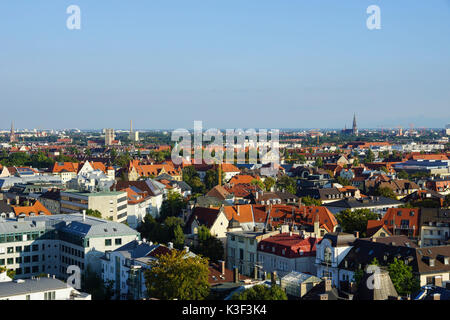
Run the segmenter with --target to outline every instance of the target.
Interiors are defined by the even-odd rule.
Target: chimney
[[[83,217],[83,221],[85,221],[86,217],[86,210],[84,210],[82,211]]]
[[[320,296],[319,294],[320,300],[328,300],[328,294],[324,293],[325,294],[320,294]]]
[[[442,296],[438,293],[434,293],[436,294],[433,294],[433,300],[440,300],[440,296]]]
[[[233,281],[234,283],[238,283],[239,281],[239,272],[237,267],[236,266],[233,270]]]
[[[332,280],[327,277],[325,277],[323,278],[325,285],[325,292],[327,292],[331,291],[332,287]]]
[[[223,260],[218,261],[220,262],[221,272],[222,275],[225,275],[225,261]]]

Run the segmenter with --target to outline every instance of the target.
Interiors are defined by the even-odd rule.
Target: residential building
[[[61,213],[69,213],[80,212],[87,209],[97,210],[102,214],[102,218],[114,221],[123,222],[127,220],[127,193],[120,191],[94,192],[80,192],[67,190],[69,191],[61,191]]]
[[[0,300],[91,300],[91,295],[86,293],[80,292],[62,281],[53,277],[38,277],[31,279],[20,279],[13,281],[0,282]]]
[[[68,278],[67,268],[72,265],[77,265],[83,272],[89,264],[94,271],[100,269],[98,257],[108,250],[113,250],[139,237],[139,233],[124,224],[96,218],[82,214],[61,214],[59,215],[47,215],[19,217],[15,219],[0,218],[0,266],[16,271],[16,278],[27,278],[44,273],[54,275],[62,280]]]
[[[265,232],[261,229],[256,228],[251,231],[244,231],[237,220],[232,219],[230,222],[228,227],[226,249],[227,247],[226,260],[227,268],[232,269],[237,267],[240,273],[249,276],[254,277],[255,273],[255,266],[258,267],[257,256],[257,248],[260,241],[279,233],[279,231]]]
[[[316,273],[316,268],[314,264],[316,257],[316,246],[320,239],[311,237],[307,238],[301,235],[292,233],[279,233],[263,240],[258,243],[258,262],[262,267],[262,272],[271,272],[275,271],[278,275],[283,276],[292,271],[314,274]]]
[[[316,276],[320,278],[325,277],[329,278],[335,287],[339,288],[341,280],[351,281],[353,278],[353,273],[341,273],[339,269],[339,265],[351,249],[356,237],[352,234],[336,232],[326,234],[323,238],[317,245],[315,262],[317,270]]]
[[[450,209],[428,208],[420,208],[420,241],[419,243],[421,247],[434,246],[444,245],[449,243],[450,235]]]
[[[404,203],[400,201],[380,196],[370,197],[366,197],[358,199],[353,198],[349,198],[327,203],[323,205],[334,214],[336,214],[344,210],[348,210],[353,211],[360,209],[367,209],[377,213],[382,217],[386,212],[390,208],[397,208],[402,205],[404,205]]]

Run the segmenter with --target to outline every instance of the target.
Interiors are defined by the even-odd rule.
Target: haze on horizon
[[[127,129],[132,119],[134,128],[156,129],[171,128],[193,128],[193,120],[202,120],[204,128],[341,128],[350,126],[355,112],[359,128],[372,128],[404,126],[443,128],[450,120],[450,0],[435,0],[432,5],[425,1],[350,0],[344,1],[283,0],[173,1],[108,1],[70,0],[37,2],[8,0],[0,2],[0,103],[1,109],[0,128],[8,129],[13,120],[16,128],[61,129],[65,128],[98,129],[109,127]],[[374,3],[381,7],[382,30],[369,31],[366,27],[366,8]],[[81,8],[81,30],[67,30],[66,25],[66,8],[73,3]]]

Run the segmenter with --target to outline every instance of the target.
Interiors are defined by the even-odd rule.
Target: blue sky
[[[415,1],[397,0],[344,0],[139,0],[127,1],[101,0],[41,1],[5,0],[0,2],[0,128],[9,128],[12,119],[18,128],[127,128],[131,118],[136,128],[193,128],[193,120],[202,120],[205,127],[234,128],[240,127],[267,128],[339,128],[350,125],[355,111],[359,127],[397,126],[442,127],[450,121],[450,0]],[[366,27],[366,8],[373,4],[380,5],[382,30],[369,31]],[[66,7],[76,3],[81,9],[81,30],[66,29]]]

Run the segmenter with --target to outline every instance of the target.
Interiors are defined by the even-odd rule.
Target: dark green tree
[[[420,287],[419,281],[414,275],[412,271],[412,267],[407,265],[401,260],[394,258],[394,262],[388,265],[389,275],[396,290],[398,294],[404,296],[408,294],[412,294],[418,291]]]
[[[166,300],[171,300],[175,299],[182,300],[203,300],[210,294],[210,286],[208,280],[209,273],[208,260],[199,256],[193,257],[186,257],[184,251],[172,250],[171,252],[163,255],[159,255],[157,261],[152,262],[151,269],[145,272],[146,285],[149,298],[150,297]]]
[[[277,285],[273,285],[269,287],[265,285],[255,285],[250,288],[243,291],[244,292],[237,293],[232,296],[232,300],[287,300],[287,296],[285,292],[281,287]]]
[[[343,232],[352,233],[358,231],[362,236],[366,236],[367,224],[368,220],[378,220],[378,215],[368,209],[359,209],[352,211],[349,209],[347,209],[335,215],[341,227]]]

